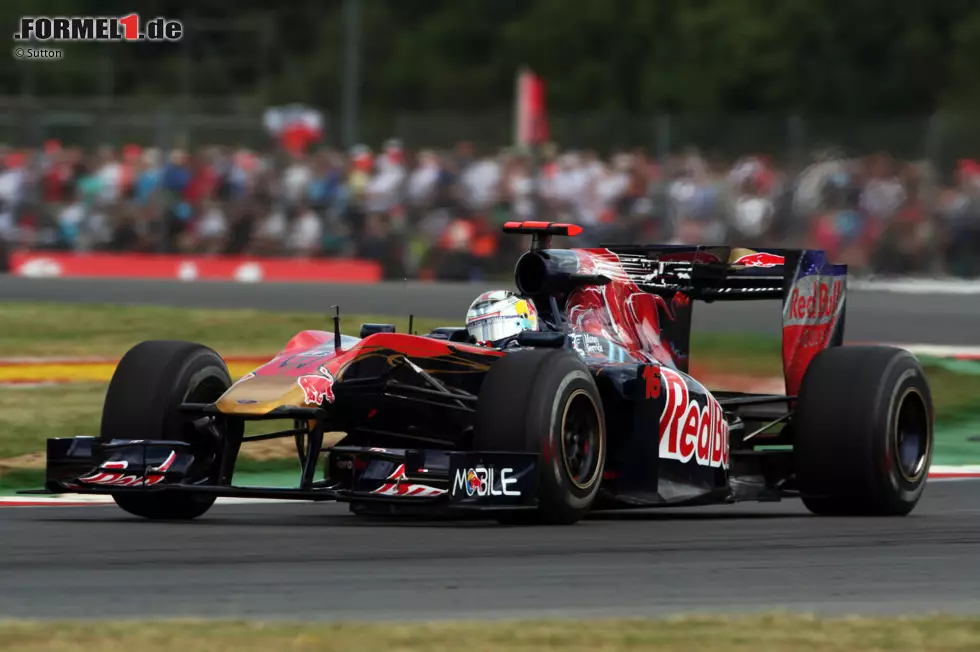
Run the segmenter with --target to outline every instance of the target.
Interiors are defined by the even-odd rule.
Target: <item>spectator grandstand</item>
[[[531,154],[510,147],[488,152],[467,141],[446,149],[409,149],[393,138],[374,150],[362,144],[347,151],[325,148],[259,150],[224,146],[164,150],[136,145],[82,149],[50,140],[40,148],[0,148],[0,247],[12,250],[172,253],[302,258],[359,258],[380,261],[387,277],[470,279],[508,273],[518,244],[498,239],[499,227],[505,220],[531,218],[570,221],[587,227],[585,241],[705,242],[820,247],[858,273],[976,275],[980,248],[980,163],[960,161],[953,175],[941,175],[927,162],[899,160],[884,153],[852,158],[823,150],[795,169],[752,154],[726,158],[692,150],[656,157],[640,148],[620,151],[564,150],[552,143]]]

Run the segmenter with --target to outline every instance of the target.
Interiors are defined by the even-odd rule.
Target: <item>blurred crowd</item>
[[[961,160],[954,171],[943,174],[926,163],[895,160],[885,153],[852,159],[828,150],[793,168],[750,154],[731,161],[692,149],[659,161],[641,149],[608,153],[565,151],[549,144],[533,154],[511,149],[482,153],[465,141],[446,151],[408,151],[394,139],[374,151],[366,146],[293,152],[204,147],[193,152],[129,146],[88,151],[51,141],[38,150],[0,150],[0,247],[76,251],[163,252],[300,257],[356,257],[380,260],[388,276],[465,279],[508,273],[523,242],[499,238],[500,224],[511,219],[563,220],[587,226],[584,244],[614,241],[704,243],[816,247],[828,250],[834,259],[850,264],[855,273],[980,275],[980,164]]]

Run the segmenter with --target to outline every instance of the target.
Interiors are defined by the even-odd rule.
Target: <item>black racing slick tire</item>
[[[103,443],[115,439],[182,440],[194,445],[195,466],[203,465],[202,476],[215,476],[220,466],[220,443],[204,441],[187,417],[176,410],[183,402],[208,403],[216,401],[232,384],[226,364],[216,352],[205,346],[183,341],[147,341],[136,345],[126,353],[118,365],[109,384],[103,409],[100,436]],[[215,503],[215,497],[204,494],[160,490],[151,492],[121,492],[112,494],[116,504],[130,514],[154,520],[190,520],[203,515]]]
[[[881,346],[856,346],[827,348],[814,357],[806,372],[800,389],[794,417],[794,451],[797,485],[805,505],[813,514],[833,516],[905,516],[913,510],[925,489],[934,443],[934,416],[931,392],[924,371],[914,356],[903,349]]]
[[[493,363],[483,382],[477,404],[474,432],[474,449],[482,451],[508,451],[533,452],[539,454],[538,473],[538,507],[532,511],[500,512],[496,520],[510,524],[573,524],[587,514],[598,492],[606,457],[605,419],[601,398],[591,373],[577,356],[564,349],[533,349],[513,352]]]

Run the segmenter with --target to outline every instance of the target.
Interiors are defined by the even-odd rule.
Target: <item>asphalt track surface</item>
[[[193,282],[98,279],[33,279],[0,275],[0,300],[129,304],[141,304],[209,308],[249,308],[276,311],[326,311],[335,303],[348,314],[414,315],[447,319],[447,326],[461,323],[470,302],[489,285],[394,282],[375,285],[271,283],[247,284],[228,282]],[[968,295],[910,295],[873,291],[850,291],[846,321],[848,341],[911,344],[980,345],[980,297]],[[706,332],[745,332],[778,335],[780,320],[779,302],[698,303],[694,315],[694,330]]]
[[[305,619],[430,619],[671,614],[685,612],[784,610],[828,613],[980,613],[980,482],[932,482],[917,510],[906,519],[827,519],[808,516],[796,500],[773,504],[599,514],[568,528],[508,528],[485,522],[386,522],[352,516],[339,505],[286,504],[219,506],[194,523],[155,523],[132,518],[113,507],[0,509],[0,617],[62,618],[197,617],[275,617]]]

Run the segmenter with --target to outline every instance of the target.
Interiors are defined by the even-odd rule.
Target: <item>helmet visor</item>
[[[516,335],[522,331],[531,329],[532,327],[529,319],[518,316],[504,316],[491,314],[484,317],[480,317],[471,321],[466,325],[470,334],[477,342],[493,342]]]

